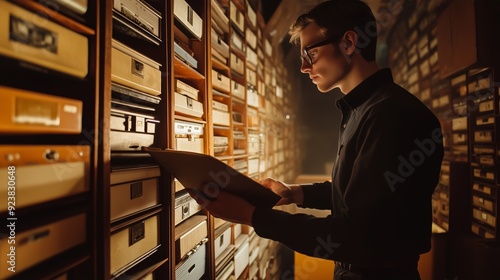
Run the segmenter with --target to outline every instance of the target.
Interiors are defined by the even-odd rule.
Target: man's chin
[[[322,92],[320,93],[325,93],[329,92],[335,88],[336,88],[336,86],[330,87],[325,87],[321,85],[317,84],[316,84],[318,91]]]

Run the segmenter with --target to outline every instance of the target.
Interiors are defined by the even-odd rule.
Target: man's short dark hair
[[[376,56],[377,34],[377,23],[371,10],[367,4],[358,0],[331,0],[320,3],[308,12],[299,16],[290,28],[290,43],[299,44],[300,32],[313,21],[320,29],[321,35],[327,38],[332,38],[342,36],[346,31],[351,30],[355,31],[358,35],[357,50],[366,61],[374,61]]]

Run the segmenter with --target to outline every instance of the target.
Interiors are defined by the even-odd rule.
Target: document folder
[[[208,196],[216,199],[218,192],[225,191],[243,198],[255,206],[274,207],[281,197],[252,179],[239,172],[233,168],[214,157],[204,154],[166,149],[165,150],[143,147],[143,150],[147,152],[164,168],[170,173],[187,188],[196,189],[204,193]]]

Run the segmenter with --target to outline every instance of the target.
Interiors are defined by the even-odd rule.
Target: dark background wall
[[[282,48],[286,49],[285,64],[288,68],[288,72],[295,82],[291,94],[295,95],[298,103],[297,114],[296,118],[298,129],[297,141],[300,141],[299,147],[302,159],[302,174],[330,174],[331,169],[324,167],[327,165],[331,167],[336,157],[338,141],[338,134],[340,123],[340,112],[335,105],[335,101],[344,95],[337,89],[327,93],[320,93],[307,75],[300,72],[300,63],[299,48],[288,44],[286,39]]]

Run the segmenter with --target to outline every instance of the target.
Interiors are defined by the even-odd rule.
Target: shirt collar
[[[341,109],[346,106],[347,106],[352,110],[356,108],[362,104],[371,97],[374,92],[383,84],[393,82],[393,79],[391,71],[389,68],[385,68],[376,72],[367,78],[347,94],[343,97],[337,100],[337,106]]]

